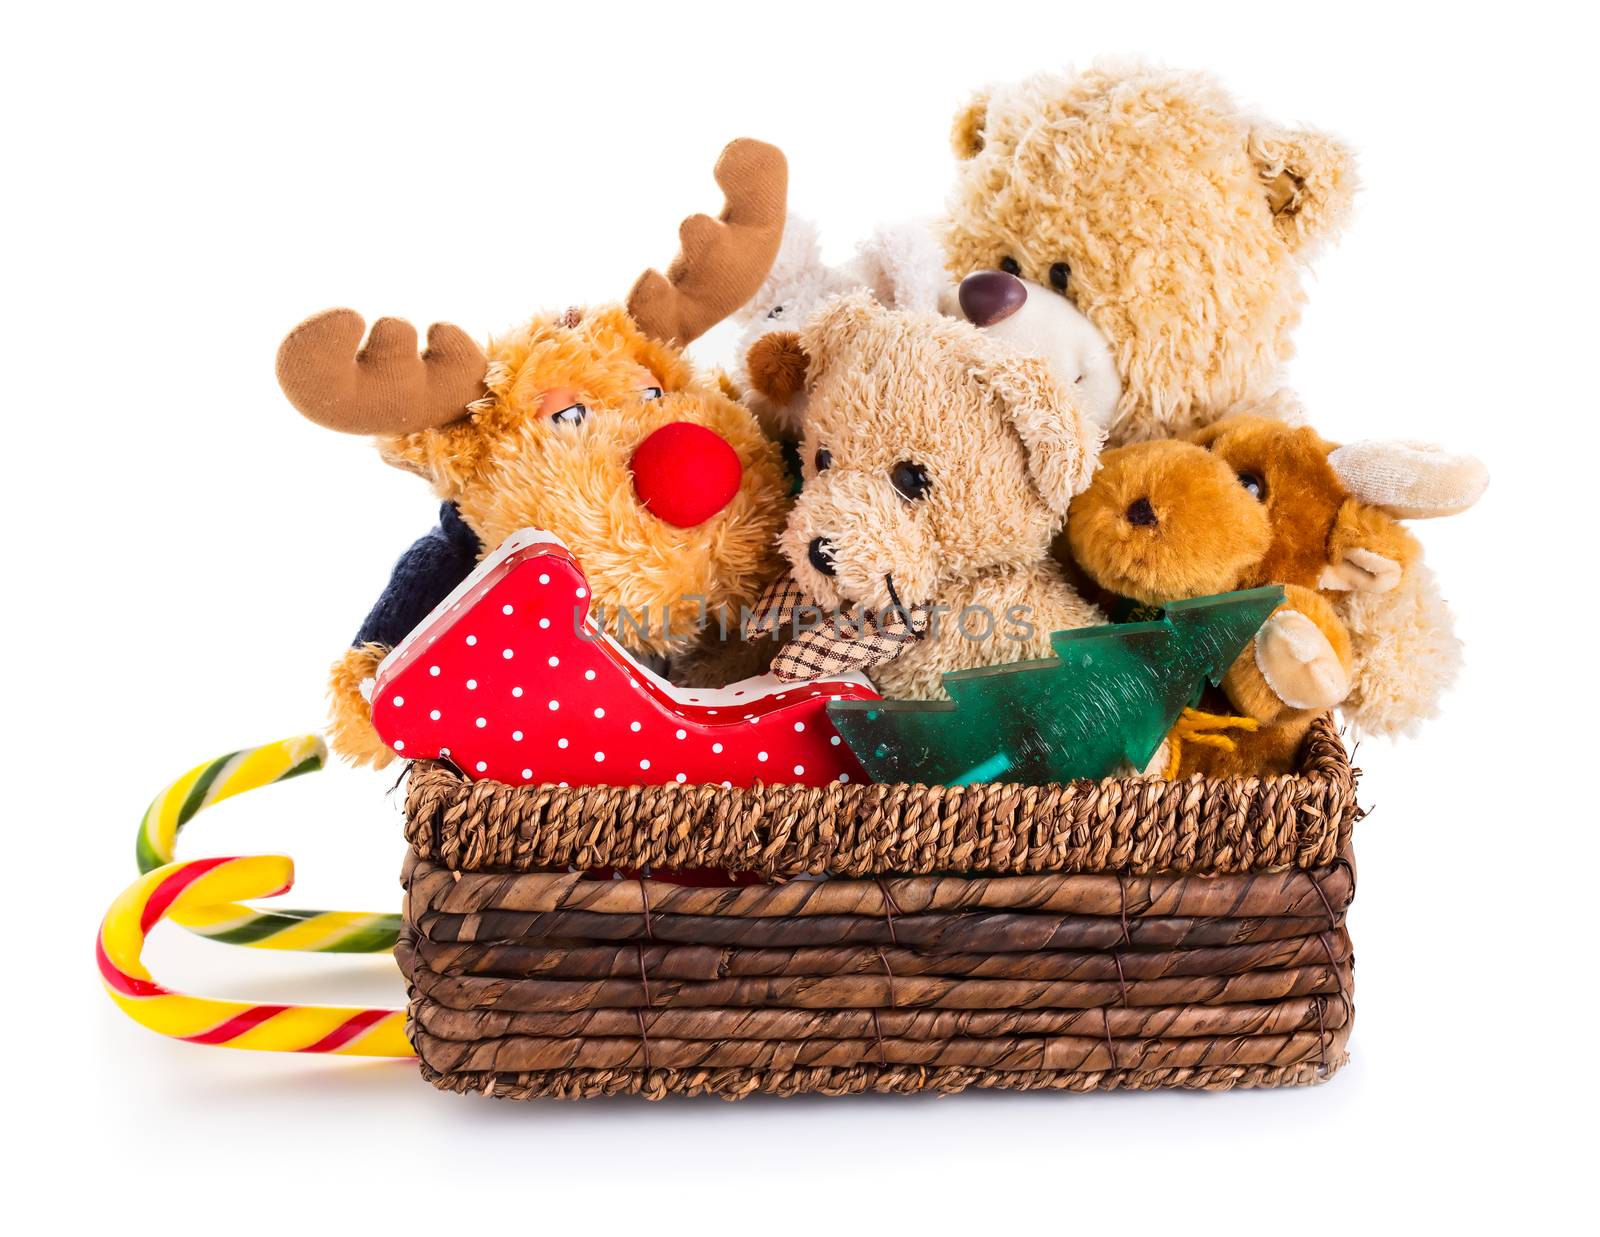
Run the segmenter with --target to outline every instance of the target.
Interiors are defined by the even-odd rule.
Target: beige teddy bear
[[[887,309],[860,292],[828,301],[799,334],[778,332],[758,340],[751,374],[802,374],[808,405],[801,450],[805,484],[778,543],[800,591],[825,612],[880,616],[916,610],[917,631],[889,661],[867,667],[876,687],[892,698],[942,699],[941,675],[953,670],[1051,656],[1049,633],[1104,621],[1097,609],[1078,595],[1048,551],[1063,525],[1068,503],[1089,481],[1101,435],[1081,414],[1048,365],[985,335],[969,323],[932,313]]]
[[[742,332],[735,349],[738,363],[733,380],[769,437],[788,444],[799,438],[805,411],[804,392],[797,392],[784,404],[768,400],[752,385],[746,362],[750,349],[763,334],[800,325],[829,297],[856,290],[868,290],[885,307],[933,311],[949,282],[943,268],[943,252],[928,221],[913,221],[881,226],[857,245],[853,257],[843,264],[824,263],[817,225],[792,213],[786,218],[782,240],[770,273],[754,297],[731,316]]]
[[[1356,183],[1353,154],[1337,141],[1316,131],[1284,128],[1249,115],[1208,76],[1136,65],[1098,66],[1078,75],[1043,75],[981,93],[958,114],[951,139],[960,162],[943,229],[949,273],[962,283],[943,307],[1050,361],[1090,416],[1108,426],[1113,444],[1168,436],[1207,424],[1274,391],[1304,299],[1302,280],[1307,260],[1338,231],[1349,211]]]

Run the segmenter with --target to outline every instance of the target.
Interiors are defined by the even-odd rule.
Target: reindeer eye
[[[831,453],[826,447],[818,448],[815,457],[815,469],[819,473],[829,468],[832,463],[832,458]]]
[[[1256,474],[1248,472],[1240,472],[1237,478],[1242,487],[1255,498],[1259,501],[1265,502],[1266,497],[1266,486],[1264,480]]]
[[[1065,293],[1070,275],[1070,268],[1066,262],[1057,262],[1049,268],[1049,280],[1052,286],[1059,292]]]
[[[777,319],[783,315],[785,307],[781,304],[773,307],[767,315],[767,319]]]
[[[641,394],[641,398],[646,401],[651,401],[661,398],[663,391],[659,386],[649,386],[642,389]]]
[[[890,480],[896,490],[905,498],[914,501],[924,498],[931,487],[931,481],[925,468],[921,464],[903,460],[890,470]]]
[[[1000,259],[999,265],[999,269],[1013,276],[1021,276],[1021,269],[1019,264],[1013,257],[1005,256]]]
[[[583,403],[575,403],[552,414],[550,420],[554,423],[566,425],[575,425],[581,423],[587,416],[589,411]]]

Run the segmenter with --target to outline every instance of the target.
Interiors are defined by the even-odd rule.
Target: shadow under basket
[[[516,1098],[640,1095],[957,1091],[970,1087],[1072,1090],[1259,1087],[1320,1082],[1344,1064],[1351,1021],[1351,947],[1344,919],[1355,888],[1350,843],[1357,775],[1330,723],[1317,723],[1296,775],[1166,782],[1130,777],[1041,786],[994,784],[949,788],[914,785],[581,787],[567,789],[469,781],[442,763],[415,763],[406,795],[405,931],[396,952],[410,989],[408,1030],[426,1078],[441,1089]],[[583,875],[600,868],[753,872],[769,883],[714,887]]]

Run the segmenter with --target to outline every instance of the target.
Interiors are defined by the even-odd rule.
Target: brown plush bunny
[[[897,698],[943,698],[942,677],[947,671],[1050,656],[1050,632],[1102,622],[1101,614],[1074,590],[1048,552],[1073,496],[1088,481],[1100,440],[1043,361],[1021,354],[964,322],[929,313],[885,309],[863,292],[827,302],[799,334],[768,335],[751,348],[750,375],[769,397],[788,396],[803,385],[808,404],[801,449],[805,484],[778,542],[800,593],[824,610],[878,620],[862,642],[882,654],[856,660],[885,694]],[[800,675],[841,670],[849,661],[811,659],[826,628],[802,637],[803,649],[786,648],[773,671],[793,660]],[[914,615],[906,625],[894,619],[897,609]]]
[[[1422,570],[1419,545],[1398,519],[1448,515],[1470,508],[1487,484],[1481,463],[1416,444],[1362,443],[1338,448],[1307,428],[1255,416],[1234,416],[1182,439],[1148,442],[1108,451],[1090,487],[1072,503],[1066,540],[1076,564],[1102,589],[1137,602],[1159,606],[1174,600],[1272,584],[1283,585],[1287,598],[1228,672],[1208,711],[1234,716],[1233,724],[1191,712],[1174,732],[1172,773],[1249,774],[1289,772],[1311,720],[1344,702],[1362,673],[1366,644],[1355,642],[1340,611],[1346,597],[1394,593]],[[1442,687],[1408,693],[1431,701]]]
[[[665,275],[648,271],[621,304],[540,316],[481,348],[456,327],[435,324],[420,358],[411,326],[396,319],[380,319],[362,346],[364,321],[351,310],[333,310],[303,322],[280,347],[277,377],[290,402],[309,419],[334,430],[374,435],[384,461],[425,478],[443,504],[440,525],[399,560],[389,586],[332,672],[330,740],[341,756],[381,766],[393,757],[373,730],[363,689],[384,656],[506,536],[528,525],[555,533],[578,557],[606,627],[641,655],[658,659],[699,650],[696,626],[709,615],[736,615],[779,570],[773,540],[786,512],[788,485],[777,446],[764,437],[751,413],[688,362],[681,349],[748,299],[763,282],[778,247],[784,220],[787,170],[780,150],[745,138],[728,145],[715,169],[728,203],[718,219],[695,215],[681,226],[682,252]]]

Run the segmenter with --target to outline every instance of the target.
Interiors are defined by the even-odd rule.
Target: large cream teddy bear
[[[1286,128],[1247,113],[1208,75],[1131,65],[1100,65],[1078,75],[1045,74],[981,93],[957,114],[951,138],[959,163],[942,230],[952,287],[940,304],[1026,352],[1047,358],[1086,415],[1106,428],[1112,445],[1187,434],[1238,412],[1300,420],[1299,403],[1279,386],[1305,296],[1303,282],[1308,262],[1337,235],[1349,214],[1356,187],[1355,156],[1342,143],[1316,130]],[[1457,674],[1461,649],[1436,579],[1421,565],[1390,590],[1335,593],[1334,608],[1350,633],[1352,684],[1341,713],[1359,732],[1405,734],[1432,713]]]
[[[1175,435],[1211,423],[1249,400],[1258,412],[1278,383],[1304,299],[1302,281],[1307,262],[1338,230],[1349,212],[1356,181],[1351,151],[1319,131],[1283,128],[1248,114],[1207,75],[1137,66],[1098,66],[1078,75],[1045,74],[980,93],[956,117],[952,138],[959,165],[942,232],[953,287],[943,306],[1031,353],[1048,357],[1089,416],[1107,426],[1112,444]]]

